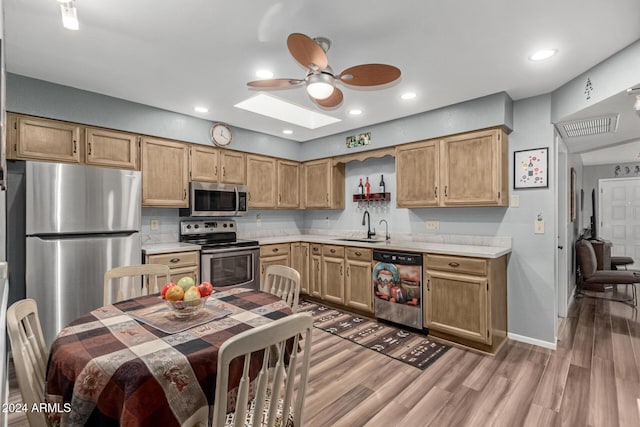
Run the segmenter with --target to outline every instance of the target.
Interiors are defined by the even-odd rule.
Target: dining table
[[[63,410],[48,415],[53,424],[65,426],[97,425],[102,426],[185,426],[206,425],[210,423],[214,402],[218,351],[223,342],[237,334],[292,314],[290,307],[280,298],[272,294],[245,288],[232,288],[212,293],[199,313],[189,318],[177,318],[158,294],[143,296],[103,306],[77,318],[60,332],[51,345],[46,375],[45,395],[48,403]],[[238,385],[230,382],[228,398],[232,403]]]

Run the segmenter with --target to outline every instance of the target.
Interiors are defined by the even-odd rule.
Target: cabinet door
[[[57,162],[80,163],[81,159],[80,126],[75,124],[43,119],[22,117],[18,116],[14,124],[16,133],[14,150],[17,159],[30,159],[45,160]]]
[[[309,279],[310,295],[316,297],[321,298],[322,294],[322,247],[322,245],[310,244],[310,256]]]
[[[369,312],[373,312],[373,304],[372,295],[373,291],[372,274],[372,267],[371,262],[363,261],[347,260],[347,264],[345,289],[346,305],[357,309]]]
[[[268,157],[253,155],[246,155],[247,170],[248,202],[249,208],[276,208],[276,160],[272,158]]]
[[[246,174],[245,153],[226,150],[221,150],[220,155],[220,161],[221,173],[220,182],[234,184],[246,184]]]
[[[300,292],[306,294],[310,294],[309,273],[309,244],[304,242],[291,243],[291,267],[299,272],[301,280]]]
[[[322,291],[321,298],[327,301],[343,305],[344,303],[344,272],[345,262],[343,257],[337,258],[322,256]]]
[[[95,128],[85,128],[85,137],[86,164],[90,165],[103,166],[125,169],[139,170],[138,161],[138,135]]]
[[[188,146],[183,143],[144,137],[142,141],[142,205],[150,207],[188,207],[187,191],[188,185]]]
[[[502,180],[507,178],[502,176],[503,160],[501,143],[502,131],[498,130],[489,130],[450,137],[444,140],[441,152],[441,183],[444,187],[442,195],[443,205],[450,206],[471,205],[475,206],[492,205],[502,205],[507,198],[503,190]]]
[[[190,146],[189,167],[191,181],[209,182],[217,183],[219,179],[219,150],[216,148],[203,145],[193,144]]]
[[[491,337],[489,330],[488,283],[486,277],[478,277],[428,270],[425,275],[424,322],[426,327],[462,338],[484,343],[491,344]]]
[[[308,162],[305,165],[305,184],[306,186],[304,195],[305,197],[305,207],[310,209],[317,208],[330,208],[331,170],[331,159],[323,159],[323,160]]]
[[[290,263],[289,258],[289,253],[284,254],[266,257],[261,257],[260,262],[260,284],[264,283],[265,274],[268,267],[272,265],[282,265],[289,266]]]
[[[437,206],[439,202],[439,191],[438,187],[439,181],[439,140],[428,141],[403,145],[396,148],[396,186],[397,194],[396,198],[398,207],[414,207]]]
[[[298,208],[300,204],[299,201],[299,163],[291,161],[281,160],[277,160],[277,185],[278,189],[277,208]]]

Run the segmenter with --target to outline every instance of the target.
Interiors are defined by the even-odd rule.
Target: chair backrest
[[[112,269],[106,272],[104,276],[104,305],[109,304],[138,296],[159,292],[164,284],[170,279],[170,271],[168,266],[160,264],[143,264],[137,265],[118,267]],[[116,278],[117,286],[111,287],[111,280]]]
[[[597,270],[597,260],[594,248],[588,240],[582,239],[576,242],[575,246],[577,263],[580,268],[580,273],[585,280],[590,278]]]
[[[16,376],[23,401],[29,408],[44,401],[46,366],[48,356],[48,351],[43,336],[35,299],[26,299],[15,302],[7,311],[7,328],[16,372]],[[45,426],[49,424],[45,412],[33,411],[27,411],[27,417],[31,426]]]
[[[286,420],[291,416],[295,426],[303,426],[303,413],[305,393],[310,362],[312,326],[313,322],[311,314],[306,312],[294,314],[244,332],[230,338],[222,344],[218,354],[216,387],[214,403],[213,426],[224,426],[227,410],[227,394],[229,382],[230,364],[234,359],[239,358],[234,364],[234,370],[242,368],[242,374],[238,389],[233,426],[261,426],[262,415],[266,414],[267,426],[273,426],[277,417]],[[249,402],[249,367],[253,352],[255,357],[262,358],[262,365],[255,381],[255,397],[250,408],[247,407]],[[280,406],[282,413],[277,413]],[[294,384],[298,385],[294,392]],[[254,421],[248,423],[249,418]]]
[[[285,300],[294,313],[297,312],[300,289],[300,283],[301,279],[298,271],[292,268],[282,265],[270,265],[265,272],[265,279],[261,286],[261,291],[273,294]]]

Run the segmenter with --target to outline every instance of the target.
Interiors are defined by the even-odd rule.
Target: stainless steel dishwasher
[[[418,329],[422,329],[423,325],[422,318],[422,254],[414,253],[379,251],[373,250],[373,265],[374,309],[376,317],[382,319]]]

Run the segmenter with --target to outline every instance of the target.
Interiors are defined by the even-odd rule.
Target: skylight
[[[235,105],[235,107],[256,113],[265,116],[310,129],[315,129],[342,121],[340,119],[303,107],[297,105],[276,97],[264,93],[260,93],[245,100]]]

